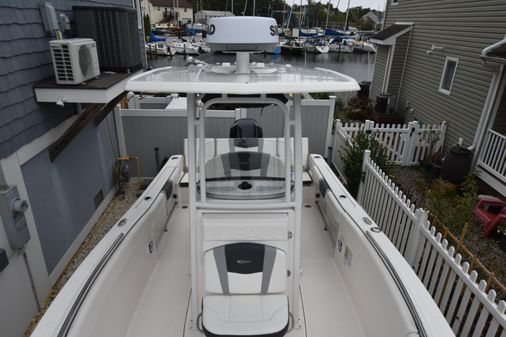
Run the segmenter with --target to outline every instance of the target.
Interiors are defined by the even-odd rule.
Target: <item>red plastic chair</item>
[[[481,237],[484,238],[488,237],[497,227],[500,224],[506,220],[506,202],[494,197],[490,196],[479,196],[479,200],[477,204],[474,209],[474,214],[476,218],[481,224],[483,227],[481,234]]]

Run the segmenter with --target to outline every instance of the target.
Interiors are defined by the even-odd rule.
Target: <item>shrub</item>
[[[445,226],[458,233],[462,230],[464,224],[474,225],[474,219],[473,210],[477,200],[478,190],[474,174],[469,174],[460,186],[455,185],[442,179],[437,179],[426,192],[424,207],[430,212],[432,218],[435,218],[441,225]]]
[[[372,101],[368,100],[363,101],[358,99],[357,97],[353,97],[349,99],[348,104],[343,110],[342,115],[343,113],[343,120],[349,121],[350,120],[356,120],[363,121],[372,117],[373,113],[373,106]]]
[[[346,144],[344,149],[340,155],[344,165],[344,174],[346,181],[346,187],[353,197],[357,197],[359,186],[363,178],[362,168],[362,164],[364,152],[367,149],[371,151],[371,159],[387,174],[389,173],[391,166],[387,154],[386,148],[376,140],[374,134],[369,134],[362,129],[356,136],[352,144]]]

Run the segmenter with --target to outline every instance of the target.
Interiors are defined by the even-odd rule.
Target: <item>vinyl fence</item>
[[[335,120],[335,127],[334,150],[332,157],[335,167],[340,160],[340,151],[344,145],[344,138],[347,137],[353,139],[359,131],[363,130],[374,135],[377,140],[385,147],[390,161],[396,164],[404,166],[417,165],[427,157],[442,148],[444,141],[446,130],[446,121],[439,125],[421,125],[415,121],[405,124],[378,124],[368,120],[363,123],[347,123],[343,124],[340,120]]]
[[[141,176],[154,176],[157,171],[155,160],[155,148],[158,148],[160,159],[183,152],[183,140],[187,137],[186,98],[173,95],[161,97],[130,95],[128,99],[128,109],[115,108],[115,119],[120,147],[122,155],[130,155],[139,157],[141,164]],[[219,138],[228,137],[230,127],[235,119],[248,117],[257,120],[263,129],[264,137],[275,137],[283,134],[283,116],[276,107],[267,106],[260,108],[254,108],[230,110],[209,110],[206,114],[206,137]],[[332,145],[332,124],[336,97],[331,97],[325,100],[309,99],[302,100],[302,129],[303,137],[309,137],[309,152],[320,154],[327,157],[329,149]]]
[[[362,169],[365,177],[359,189],[358,201],[399,250],[413,268],[441,310],[457,336],[489,337],[506,336],[506,317],[505,312],[506,302],[502,300],[497,303],[496,298],[496,291],[487,289],[487,281],[478,279],[477,271],[471,271],[469,263],[462,260],[462,256],[455,253],[455,248],[449,244],[428,220],[427,212],[415,206],[370,158],[370,151],[365,151]]]

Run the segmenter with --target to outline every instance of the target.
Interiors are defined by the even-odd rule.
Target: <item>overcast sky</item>
[[[383,10],[385,5],[385,0],[350,0],[350,7],[354,7],[361,6],[367,8],[367,7],[378,10]],[[346,10],[348,4],[348,0],[330,0],[334,6],[339,3],[339,9],[342,11]],[[286,0],[287,5],[295,2],[295,4],[300,4],[301,0]],[[328,3],[328,0],[319,0],[323,3]],[[307,0],[302,0],[303,4],[307,3]]]

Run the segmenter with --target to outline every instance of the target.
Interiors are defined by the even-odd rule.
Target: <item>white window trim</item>
[[[441,77],[438,91],[444,94],[449,95],[450,95],[453,86],[454,80],[458,66],[459,60],[458,58],[452,57],[447,56],[445,60],[443,71],[441,75]],[[456,63],[455,68],[455,70],[452,77],[449,90],[443,89],[442,86],[444,78],[446,73],[448,62],[449,61],[453,61]]]

